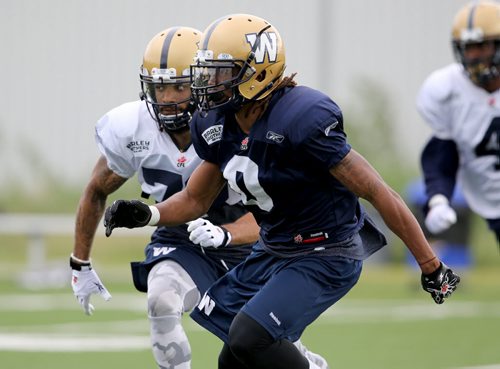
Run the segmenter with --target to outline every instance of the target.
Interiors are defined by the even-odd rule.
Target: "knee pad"
[[[180,265],[175,262],[170,260],[166,260],[155,265],[151,270],[148,277],[148,313],[150,317],[157,317],[174,315],[179,316],[185,311],[189,311],[194,307],[198,300],[200,295],[196,286],[189,275]]]
[[[264,327],[263,327],[253,319],[240,311],[235,317],[231,325],[229,332],[229,345],[231,350],[236,357],[240,359],[246,360],[264,348],[266,348],[273,344],[275,340],[273,338]]]

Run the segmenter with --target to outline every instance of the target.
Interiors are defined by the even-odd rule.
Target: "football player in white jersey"
[[[155,35],[147,45],[140,74],[141,86],[141,100],[123,104],[105,114],[96,124],[96,141],[102,155],[98,160],[80,201],[76,219],[75,242],[70,264],[73,270],[72,287],[86,314],[92,314],[91,294],[98,294],[108,301],[111,296],[92,267],[90,257],[93,239],[104,210],[107,197],[136,173],[142,190],[142,196],[160,202],[182,189],[193,171],[201,161],[193,148],[189,126],[194,108],[191,98],[189,69],[202,34],[198,30],[187,27],[171,27]],[[186,369],[191,368],[191,348],[181,323],[182,314],[193,309],[203,294],[213,282],[241,261],[250,253],[252,244],[257,240],[259,228],[252,215],[242,207],[239,195],[225,187],[205,217],[182,226],[157,228],[145,250],[146,260],[131,263],[134,284],[137,289],[148,294],[148,310],[153,354],[159,368]],[[327,369],[328,365],[323,357],[309,351],[299,340],[294,343],[305,356],[317,363],[320,368]]]
[[[470,208],[486,220],[490,228],[500,241],[500,4],[492,1],[469,3],[458,12],[453,23],[452,42],[457,62],[434,72],[427,78],[418,94],[417,107],[422,116],[432,129],[434,133],[422,152],[421,161],[428,199],[426,210],[425,224],[430,232],[436,234],[443,232],[457,221],[456,213],[449,203],[457,181],[460,185]]]

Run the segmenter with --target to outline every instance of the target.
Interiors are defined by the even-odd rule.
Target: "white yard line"
[[[38,334],[0,334],[0,350],[7,351],[42,352],[62,352],[101,351],[111,351],[140,350],[149,349],[151,345],[149,336],[125,336],[121,335],[117,336],[81,336]]]

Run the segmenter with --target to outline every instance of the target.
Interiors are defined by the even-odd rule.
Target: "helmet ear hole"
[[[257,80],[255,81],[261,82],[265,80],[266,76],[267,75],[266,70],[263,70],[255,79]]]

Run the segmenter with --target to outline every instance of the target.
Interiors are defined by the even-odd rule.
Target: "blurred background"
[[[393,0],[364,1],[230,0],[198,1],[188,0],[181,2],[150,0],[146,1],[118,0],[99,1],[51,0],[44,1],[18,0],[3,3],[1,9],[2,59],[0,71],[4,87],[1,91],[0,132],[1,173],[9,173],[0,177],[2,194],[21,189],[24,195],[39,195],[55,184],[62,187],[79,189],[87,178],[98,154],[93,139],[93,127],[98,118],[110,109],[124,102],[137,99],[139,90],[138,73],[146,43],[160,30],[175,25],[188,25],[203,30],[212,21],[223,15],[238,12],[248,12],[264,17],[276,26],[284,39],[287,55],[288,73],[297,72],[298,82],[325,91],[344,108],[346,125],[360,145],[360,150],[374,150],[369,160],[384,162],[390,158],[397,159],[408,172],[417,175],[417,156],[429,132],[416,113],[414,103],[416,93],[423,80],[431,71],[452,61],[450,42],[450,28],[454,13],[467,2],[454,0],[406,2]]]
[[[146,44],[159,30],[176,25],[188,25],[202,30],[213,20],[230,13],[251,13],[269,20],[279,31],[286,45],[288,73],[297,72],[297,82],[327,92],[343,109],[346,131],[353,146],[368,158],[391,186],[404,196],[419,218],[421,204],[419,154],[431,132],[417,114],[414,101],[421,83],[432,71],[453,61],[450,39],[452,18],[467,0],[374,1],[364,0],[213,0],[209,1],[65,0],[15,0],[0,4],[0,28],[1,40],[0,79],[4,86],[0,91],[0,312],[0,360],[9,368],[63,368],[64,358],[72,361],[72,367],[119,368],[154,367],[148,344],[145,297],[132,288],[128,262],[141,259],[149,230],[123,230],[108,240],[98,233],[93,254],[95,267],[114,297],[109,304],[96,300],[97,313],[91,318],[84,317],[72,295],[67,260],[72,248],[73,217],[79,198],[99,154],[94,141],[94,124],[104,113],[120,104],[137,99],[140,87],[138,74]],[[304,339],[312,348],[328,356],[336,368],[426,368],[500,368],[499,339],[494,334],[500,327],[500,284],[498,247],[485,223],[467,209],[457,193],[460,222],[447,234],[432,240],[434,247],[465,275],[461,290],[450,302],[437,308],[419,288],[419,276],[402,244],[389,233],[390,246],[369,261],[359,286],[343,302],[311,327]],[[194,348],[194,369],[214,368],[219,341],[187,321]],[[133,179],[109,199],[140,197],[140,190]],[[367,355],[357,355],[361,346]]]

